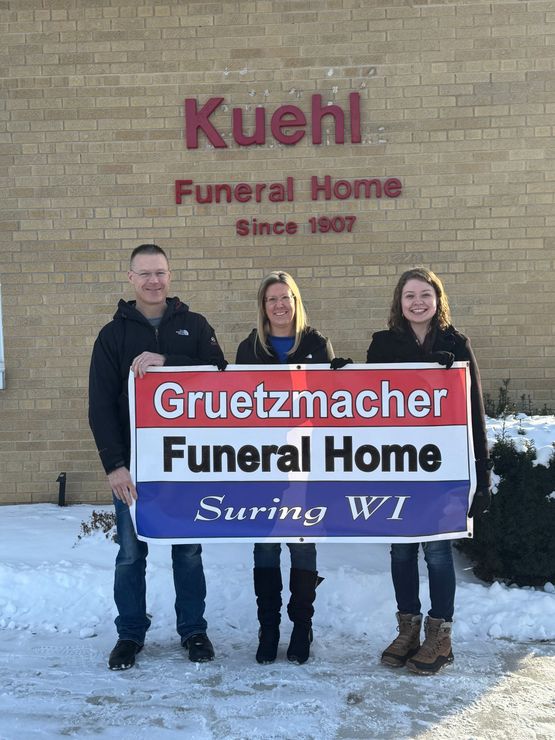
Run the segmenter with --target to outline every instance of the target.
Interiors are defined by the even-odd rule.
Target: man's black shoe
[[[111,653],[110,653],[108,665],[111,670],[125,670],[131,668],[135,663],[135,656],[142,650],[142,646],[131,640],[120,639],[117,642]]]
[[[214,650],[211,642],[205,633],[198,633],[186,639],[183,643],[183,647],[188,650],[188,656],[191,661],[196,662],[206,662],[214,660]]]

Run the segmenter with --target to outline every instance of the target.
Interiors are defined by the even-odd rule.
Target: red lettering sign
[[[184,111],[185,117],[185,141],[187,149],[195,149],[199,147],[199,136],[202,132],[210,144],[217,148],[229,147],[222,135],[210,119],[224,101],[224,97],[212,97],[200,109],[196,99],[190,98],[185,99]],[[286,145],[294,145],[304,138],[306,134],[307,119],[305,114],[298,106],[287,104],[277,108],[272,115],[270,125],[271,133],[275,140]],[[311,96],[311,116],[310,129],[312,144],[322,144],[322,120],[328,117],[334,118],[334,143],[345,144],[345,113],[342,107],[336,104],[330,105],[324,104],[320,93]],[[243,121],[243,110],[237,107],[231,110],[231,131],[233,139],[239,146],[262,145],[266,143],[266,107],[258,106],[255,110],[254,132],[245,133]],[[350,122],[349,139],[350,143],[361,143],[360,93],[349,93],[349,116]],[[297,129],[288,134],[287,129]]]

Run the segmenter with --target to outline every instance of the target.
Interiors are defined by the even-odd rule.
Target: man
[[[115,622],[119,638],[109,657],[109,668],[116,671],[131,668],[142,647],[150,622],[146,609],[146,568],[147,544],[137,539],[128,508],[138,496],[130,474],[130,427],[127,384],[130,367],[139,381],[150,366],[183,366],[213,364],[224,370],[226,363],[213,330],[203,316],[192,312],[177,298],[168,298],[171,275],[167,258],[163,250],[155,244],[139,245],[132,253],[128,278],[135,292],[135,301],[120,300],[113,320],[100,331],[92,352],[89,383],[89,421],[114,499],[119,547],[115,569],[114,596],[118,612]],[[204,615],[206,590],[200,545],[172,545],[172,560],[176,599],[177,630],[190,661],[203,662],[214,659],[213,647],[207,636]]]

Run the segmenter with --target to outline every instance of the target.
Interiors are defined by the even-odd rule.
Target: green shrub
[[[474,538],[457,542],[458,547],[474,562],[473,570],[478,577],[486,581],[501,580],[521,586],[542,586],[547,582],[555,582],[555,454],[551,456],[548,466],[532,464],[537,459],[534,447],[519,452],[511,439],[499,438],[493,447],[490,455],[494,462],[494,471],[501,479],[488,512],[476,520],[474,527]]]

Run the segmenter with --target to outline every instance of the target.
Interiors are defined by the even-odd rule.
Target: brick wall
[[[86,419],[87,372],[91,346],[100,327],[110,319],[119,296],[129,295],[125,274],[130,250],[139,243],[156,241],[171,254],[175,293],[213,322],[229,359],[254,324],[256,284],[269,269],[281,267],[297,276],[313,325],[331,337],[337,353],[363,361],[372,332],[384,327],[393,287],[401,270],[421,263],[444,277],[456,325],[472,337],[487,390],[495,397],[502,378],[509,378],[513,396],[530,395],[535,406],[555,406],[553,314],[554,211],[555,9],[554,2],[420,2],[416,0],[246,0],[202,3],[167,0],[0,0],[4,63],[1,106],[1,268],[7,386],[0,394],[0,503],[55,501],[57,473],[67,471],[69,500],[106,502],[108,493]],[[314,147],[307,136],[295,146],[278,145],[269,135],[264,146],[240,147],[230,138],[230,107],[243,108],[246,132],[252,130],[255,106],[293,104],[308,112],[313,93],[346,108],[352,91],[361,94],[362,144],[335,145],[332,125],[325,125],[323,145]],[[191,178],[196,183],[281,182],[295,177],[296,197],[292,203],[174,204],[174,180]],[[341,179],[398,177],[404,186],[400,198],[311,201],[308,184],[312,175]],[[225,134],[228,149],[213,149],[202,135],[196,151],[184,145],[183,99],[190,96],[202,103],[215,95],[226,99],[212,120]],[[300,232],[292,236],[238,237],[234,227],[238,218],[298,221]],[[344,214],[358,218],[352,233],[310,234],[308,218]]]

